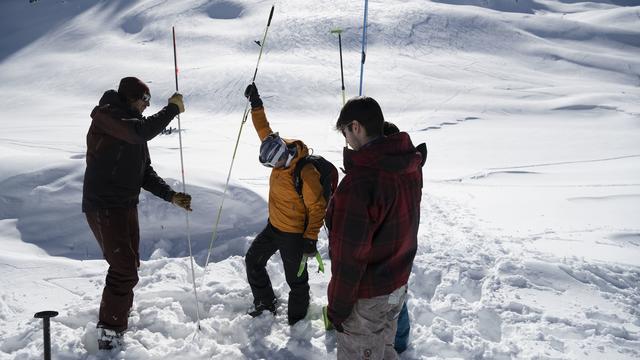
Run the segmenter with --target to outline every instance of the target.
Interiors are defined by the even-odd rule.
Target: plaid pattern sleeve
[[[369,192],[365,184],[354,184],[351,178],[346,177],[338,188],[332,199],[332,205],[327,215],[331,222],[331,228],[329,237],[332,277],[328,287],[328,314],[332,322],[339,328],[341,323],[349,316],[357,299],[360,282],[367,268],[371,247],[371,241],[373,230],[373,225],[369,218]]]

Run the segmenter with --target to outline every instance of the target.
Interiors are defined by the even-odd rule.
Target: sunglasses
[[[146,94],[143,94],[142,98],[141,98],[144,102],[149,103],[150,101],[151,96],[149,94],[145,93]]]
[[[347,130],[352,131],[352,127],[353,123],[355,120],[354,120],[342,127],[340,129],[344,137],[346,137],[346,134],[345,129],[349,129]]]

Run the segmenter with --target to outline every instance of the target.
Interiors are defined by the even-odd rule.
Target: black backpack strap
[[[295,189],[299,196],[302,197],[302,187],[303,185],[301,176],[301,172],[303,168],[309,161],[308,156],[301,158],[297,163],[295,168],[293,172],[293,181]]]
[[[302,170],[307,163],[311,162],[309,155],[300,159],[297,163],[293,173],[293,181],[295,189],[301,199],[303,196],[302,191],[303,183],[301,175]],[[306,208],[305,210],[305,215],[304,231],[305,233],[308,225],[308,216],[306,216]],[[304,201],[303,204],[304,206]]]

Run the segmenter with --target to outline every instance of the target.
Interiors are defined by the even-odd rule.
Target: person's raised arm
[[[250,100],[251,106],[251,111],[252,121],[255,129],[261,141],[263,141],[267,137],[273,132],[268,121],[264,110],[263,103],[261,99],[256,86],[254,82],[245,88],[244,96]]]

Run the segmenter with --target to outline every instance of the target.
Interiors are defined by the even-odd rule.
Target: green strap
[[[318,263],[319,268],[318,271],[324,273],[324,264],[321,256],[319,252],[316,252],[316,256],[315,256]]]
[[[333,330],[334,328],[332,322],[329,320],[327,312],[327,306],[323,306],[322,309],[324,326],[326,331]]]
[[[300,277],[304,271],[306,264],[307,266],[307,262],[308,256],[305,254],[303,254],[299,267],[297,274],[297,277]],[[318,272],[320,272],[324,273],[325,270],[323,261],[321,256],[319,252],[316,252],[315,257],[318,263]]]
[[[306,254],[303,254],[299,267],[299,269],[297,273],[297,277],[300,277],[304,271],[306,265],[307,259],[308,258]]]

